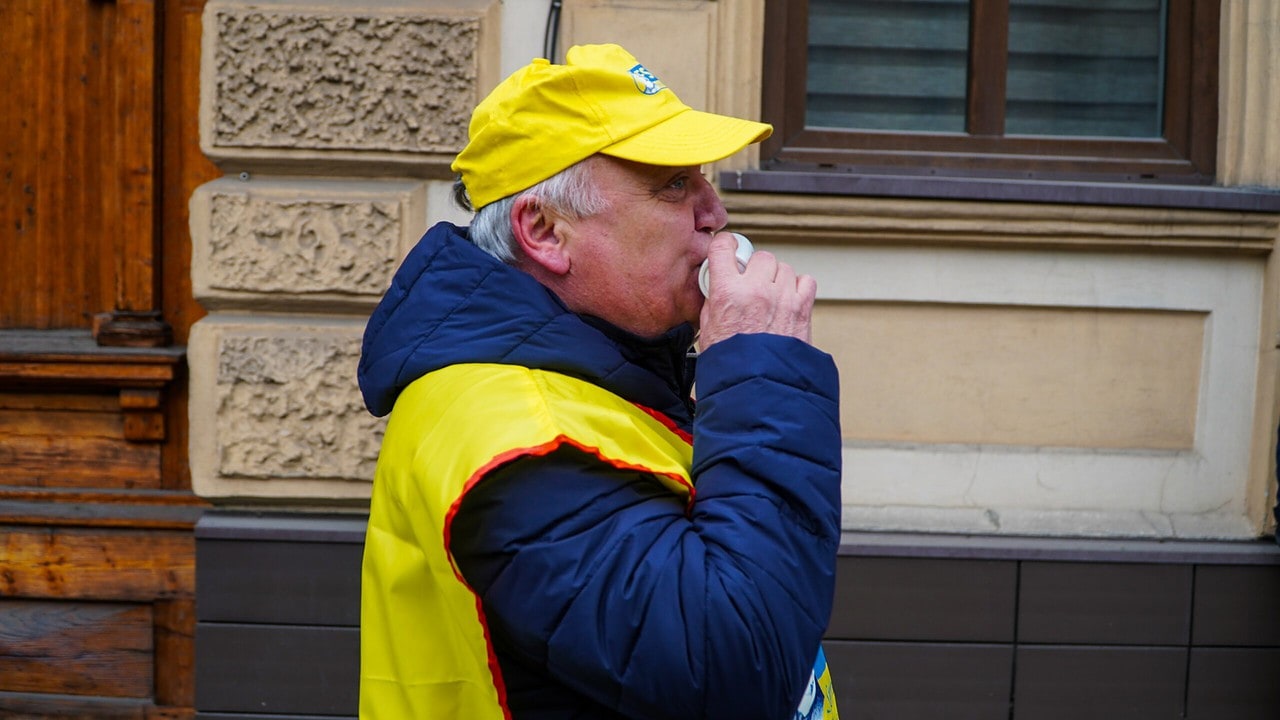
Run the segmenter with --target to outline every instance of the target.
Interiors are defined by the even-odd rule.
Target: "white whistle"
[[[737,248],[735,253],[740,273],[745,271],[748,261],[754,250],[752,244],[744,235],[734,232],[733,234],[737,240]],[[699,271],[699,285],[704,297],[709,293],[709,260],[704,260]]]

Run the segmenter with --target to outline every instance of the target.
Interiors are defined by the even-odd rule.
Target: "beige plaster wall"
[[[1280,3],[1263,0],[1223,0],[1221,20],[1219,129],[1218,178],[1223,185],[1280,187],[1280,92],[1280,10]]]
[[[845,520],[849,528],[964,532],[1176,537],[1248,537],[1265,529],[1274,490],[1272,459],[1275,426],[1276,263],[1272,250],[1280,230],[1280,217],[1262,214],[997,203],[753,195],[726,195],[735,226],[819,280],[820,295],[814,334],[831,346],[841,367],[846,445]]]
[[[573,44],[616,43],[625,47],[693,108],[759,120],[764,0],[566,0],[563,5],[561,52]],[[716,164],[715,170],[741,169],[755,164],[758,153],[754,147]]]
[[[841,360],[843,400],[841,419],[844,435],[864,442],[1026,446],[1110,450],[1186,451],[1193,449],[1209,314],[1203,311],[988,305],[960,303],[823,300],[815,310],[815,341]]]

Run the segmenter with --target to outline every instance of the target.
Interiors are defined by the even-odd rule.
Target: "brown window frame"
[[[1132,139],[1007,136],[1003,134],[1009,0],[972,0],[970,7],[970,48],[967,101],[967,133],[949,134],[818,129],[805,127],[808,26],[808,0],[766,0],[762,110],[764,119],[774,125],[774,134],[761,145],[761,170],[794,173],[836,173],[862,175],[928,176],[1042,180],[1086,180],[1110,182],[1205,185],[1213,182],[1216,163],[1220,0],[1170,0],[1168,12],[1166,82],[1162,138]]]

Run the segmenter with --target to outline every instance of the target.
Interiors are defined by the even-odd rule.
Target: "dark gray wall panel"
[[[1190,567],[1177,565],[1025,562],[1021,567],[1017,633],[1019,642],[1042,643],[1162,645],[1187,645],[1190,635],[1190,604],[1192,576]]]
[[[1181,648],[1075,646],[1024,646],[1017,649],[1014,694],[1017,720],[1073,720],[1105,718],[1123,718],[1127,720],[1165,720],[1182,717],[1188,650]]]
[[[833,639],[1006,642],[1013,639],[1017,563],[1005,561],[913,559],[860,557],[841,557],[837,573],[837,604],[827,635]]]
[[[1194,606],[1195,618],[1193,642],[1197,645],[1258,646],[1280,646],[1280,566],[1245,567],[1225,566],[1197,566],[1196,571]]]
[[[196,708],[203,712],[330,714],[355,715],[357,710],[359,658],[358,630],[354,628],[199,623],[196,636]]]
[[[335,543],[202,540],[197,543],[197,566],[199,570],[197,601],[201,620],[212,621],[358,626],[362,545]]]
[[[1273,543],[1209,543],[850,533],[841,548],[835,606],[825,647],[845,718],[1018,720],[1180,717],[1185,698],[1189,717],[1198,720],[1275,719],[1280,703],[1280,615],[1275,609],[1280,592],[1280,552]],[[360,516],[210,510],[197,525],[196,707],[198,720],[352,720],[357,712],[359,573],[365,522]]]
[[[972,644],[900,643],[844,641],[826,641],[824,645],[833,674],[838,706],[843,717],[865,720],[934,720],[941,718],[960,720],[1008,720],[1013,652],[1009,646]]]
[[[1187,717],[1193,720],[1274,720],[1280,716],[1280,649],[1204,648],[1193,648],[1191,652],[1187,701]]]
[[[283,714],[254,714],[197,712],[194,720],[357,720],[357,715],[305,715]]]

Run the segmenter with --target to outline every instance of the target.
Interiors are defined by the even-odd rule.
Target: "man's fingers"
[[[734,257],[737,239],[730,233],[722,232],[714,236],[708,247],[708,256],[714,272],[718,265],[721,270],[727,267],[726,263],[731,264],[737,263]]]
[[[720,284],[727,282],[726,278],[739,274],[741,270],[738,261],[739,240],[733,233],[722,232],[715,235],[709,245],[705,269],[705,275],[699,280],[703,281],[703,290],[705,295],[709,290],[708,284],[713,286],[717,284],[717,277]]]
[[[817,285],[816,281],[813,277],[806,274],[796,276],[796,285],[797,291],[802,297],[807,304],[811,306],[816,299],[817,289]]]

